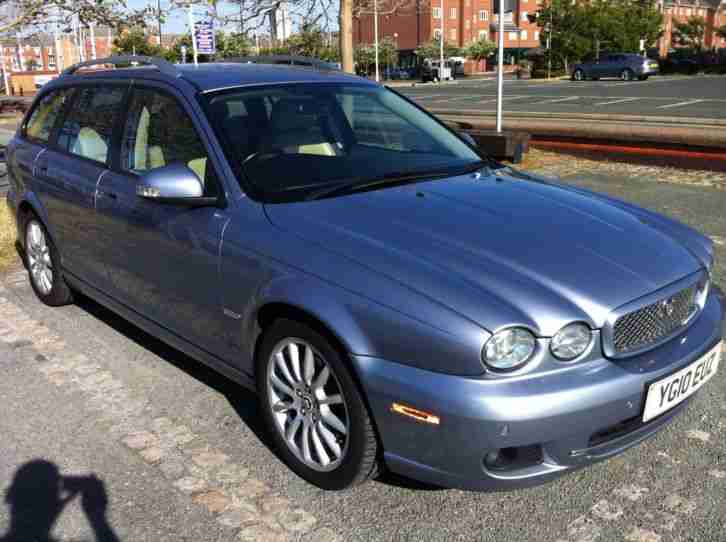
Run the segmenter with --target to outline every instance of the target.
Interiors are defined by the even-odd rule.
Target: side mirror
[[[162,203],[196,206],[211,205],[217,203],[217,198],[203,196],[203,185],[195,173],[187,166],[179,161],[171,164],[145,172],[141,177],[136,189],[137,196]]]
[[[460,137],[469,145],[474,148],[475,148],[479,147],[475,139],[469,133],[465,132],[461,131],[463,132],[459,132]]]

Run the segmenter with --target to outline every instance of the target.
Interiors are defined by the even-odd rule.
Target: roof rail
[[[62,77],[71,75],[81,68],[97,65],[108,64],[114,65],[136,63],[155,66],[162,73],[171,77],[179,77],[181,74],[173,64],[161,58],[141,55],[117,55],[104,58],[86,61],[75,64],[65,69],[60,76]]]

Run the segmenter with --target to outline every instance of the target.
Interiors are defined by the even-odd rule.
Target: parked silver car
[[[624,81],[639,80],[645,80],[651,75],[656,75],[660,69],[657,61],[637,54],[627,53],[619,53],[615,54],[606,54],[597,59],[573,65],[571,76],[574,81],[584,81],[588,79],[596,80],[607,77],[617,77]]]
[[[44,87],[8,148],[9,204],[15,217],[32,287],[43,302],[56,306],[71,302],[76,291],[90,296],[142,328],[260,394],[259,410],[279,454],[297,474],[324,489],[342,489],[369,479],[382,469],[443,486],[484,490],[516,488],[542,483],[622,452],[663,429],[718,370],[723,309],[712,283],[713,241],[684,225],[634,205],[501,166],[411,101],[371,81],[335,71],[247,64],[171,65],[159,59],[145,59],[151,66],[82,72],[73,67]]]

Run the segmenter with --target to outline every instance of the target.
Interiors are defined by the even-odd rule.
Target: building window
[[[440,19],[441,17],[441,7],[433,7],[432,10],[433,18],[436,19]]]
[[[516,41],[517,39],[517,32],[509,32],[509,40],[512,41]]]
[[[457,8],[455,7],[451,7],[450,10],[450,19],[456,19],[457,17]]]
[[[48,67],[51,70],[56,68],[56,60],[54,52],[49,52],[47,57]]]
[[[691,8],[687,8],[686,11],[686,15],[689,16],[692,14]]]
[[[488,11],[486,10],[480,10],[479,13],[479,20],[482,21],[487,21],[488,19]]]
[[[480,30],[479,29],[478,36],[480,40],[484,40],[488,39],[488,31],[486,30]]]
[[[540,38],[540,30],[539,32],[538,30],[534,32],[534,37],[535,41],[539,42]]]
[[[471,1],[471,0],[465,0],[464,5],[468,7],[469,5],[470,7]]]
[[[441,37],[441,29],[437,29],[434,29],[433,35],[435,40],[440,41]]]
[[[14,71],[21,71],[18,50],[16,50],[18,49],[14,50],[11,59],[12,57],[12,61],[11,70]]]
[[[465,22],[465,27],[466,29],[470,29],[471,23],[468,19]]]
[[[450,39],[454,41],[457,39],[457,30],[456,28],[452,28],[451,30],[450,28]]]
[[[536,5],[540,6],[543,5],[543,0],[536,0]]]
[[[528,20],[528,13],[527,11],[523,11],[521,14],[521,19],[523,22],[527,22]]]
[[[521,39],[523,40],[527,40],[528,38],[528,34],[527,30],[522,30],[521,33]]]

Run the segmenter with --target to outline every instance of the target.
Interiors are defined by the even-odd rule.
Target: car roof
[[[371,80],[338,71],[323,71],[299,66],[215,62],[196,65],[192,64],[182,64],[174,65],[178,76],[194,85],[201,92],[252,85],[318,82],[378,85]],[[73,74],[60,77],[55,80],[58,84],[63,83],[103,78],[171,80],[170,75],[151,66],[141,66],[132,68],[100,69],[78,71]]]

